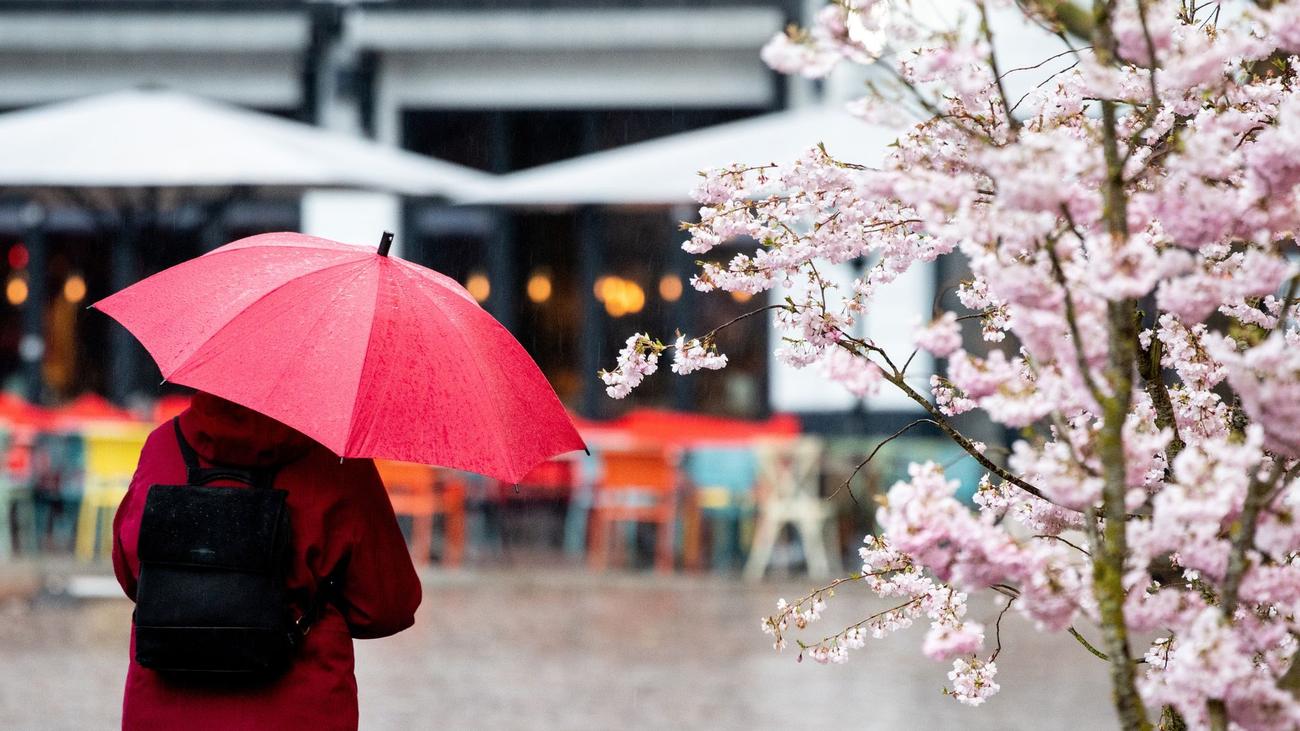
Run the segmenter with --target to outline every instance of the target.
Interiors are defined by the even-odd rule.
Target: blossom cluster
[[[732,166],[707,173],[695,194],[701,206],[683,248],[701,254],[729,247],[731,258],[704,263],[692,282],[699,291],[783,292],[772,300],[783,362],[824,374],[859,396],[897,387],[925,408],[985,470],[973,511],[955,498],[955,486],[936,465],[918,465],[888,492],[854,580],[899,604],[802,648],[815,661],[842,662],[849,651],[924,617],[932,623],[921,650],[952,665],[950,695],[974,706],[996,693],[994,657],[983,650],[989,622],[965,618],[967,595],[995,592],[1042,631],[1069,631],[1090,654],[1112,663],[1117,707],[1125,727],[1142,728],[1150,716],[1174,717],[1189,725],[1268,729],[1300,728],[1300,703],[1287,685],[1300,633],[1300,248],[1300,11],[1300,0],[1231,8],[1160,0],[1098,0],[1098,6],[1018,4],[1036,23],[1059,31],[1067,66],[998,67],[998,43],[987,22],[942,24],[914,16],[906,4],[842,0],[826,6],[809,29],[790,29],[772,40],[762,57],[779,71],[823,78],[845,63],[888,68],[857,112],[909,104],[919,120],[902,130],[880,165],[859,165],[849,151],[816,146],[788,163]],[[908,373],[909,353],[889,353],[854,327],[902,274],[942,257],[958,257],[968,273],[914,336],[915,346],[944,361],[925,389]],[[1021,436],[997,460],[960,435],[949,417],[976,413]],[[655,343],[633,338],[605,383],[621,396],[655,368]],[[819,618],[828,594],[816,592],[763,621],[778,644]],[[687,364],[718,364],[721,356],[686,338]],[[825,278],[828,265],[862,263],[851,283]],[[1022,99],[1007,94],[1007,81],[1036,75]],[[977,18],[1006,5],[969,0],[965,7]]]

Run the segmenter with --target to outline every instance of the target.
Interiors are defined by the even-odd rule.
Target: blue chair
[[[743,558],[743,546],[749,542],[740,534],[751,526],[756,507],[754,490],[758,475],[757,459],[752,449],[744,446],[718,445],[691,448],[685,455],[682,468],[694,494],[699,520],[709,524],[711,537],[710,560],[714,568],[738,568]]]

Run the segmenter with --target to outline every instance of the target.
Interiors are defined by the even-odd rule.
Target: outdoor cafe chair
[[[820,487],[824,442],[816,437],[806,436],[790,440],[759,442],[755,447],[758,462],[759,488],[758,518],[754,540],[744,571],[745,578],[751,580],[761,579],[772,559],[776,543],[784,526],[791,525],[797,531],[806,560],[809,575],[814,578],[826,578],[839,569],[839,551],[828,547],[828,534],[834,523],[834,505],[822,497]]]
[[[484,545],[499,553],[510,562],[517,555],[512,550],[516,543],[527,546],[554,545],[564,546],[570,511],[583,472],[582,455],[569,454],[555,457],[539,464],[515,483],[493,479],[485,479],[479,506],[480,517],[476,545]],[[585,533],[578,548],[579,555],[585,548]]]
[[[608,565],[613,529],[617,524],[653,524],[656,528],[655,569],[663,574],[673,570],[676,529],[676,506],[678,481],[678,457],[676,451],[656,446],[633,446],[601,450],[601,475],[595,485],[590,513],[588,563],[593,570],[604,570]]]
[[[34,498],[30,482],[24,475],[5,469],[0,475],[0,560],[7,560],[12,557],[16,541],[21,541],[23,552],[34,552],[37,548],[37,539]],[[0,439],[6,446],[12,443],[12,431],[0,431]]]
[[[111,553],[113,537],[111,526],[113,515],[128,489],[150,428],[145,425],[124,425],[112,427],[95,427],[84,432],[85,448],[85,467],[83,493],[78,519],[75,551],[78,560],[93,561],[100,553],[106,556]]]
[[[33,489],[36,501],[37,534],[49,545],[62,552],[72,552],[75,541],[77,518],[84,485],[85,459],[84,439],[80,432],[70,430],[42,431],[37,437],[32,456]]]
[[[409,518],[411,522],[411,552],[413,560],[417,565],[427,564],[431,556],[433,526],[436,515],[444,518],[444,551],[442,557],[443,564],[450,567],[459,566],[463,558],[465,546],[465,484],[459,476],[426,465],[384,460],[374,460],[385,487],[396,516]]]
[[[33,494],[29,485],[18,483],[7,476],[0,476],[0,561],[7,560],[13,556],[15,543],[21,543],[21,550],[25,553],[35,553],[38,547],[37,527]]]
[[[755,491],[758,466],[754,449],[747,444],[692,445],[683,456],[682,471],[689,484],[693,517],[691,531],[698,534],[706,521],[710,530],[711,565],[715,568],[731,568],[737,565],[741,557],[741,546],[750,542],[742,535],[756,512]],[[687,565],[693,567],[698,561],[699,536],[687,536]]]

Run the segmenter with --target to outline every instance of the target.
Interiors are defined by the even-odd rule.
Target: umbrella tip
[[[378,248],[378,253],[380,256],[387,257],[390,249],[393,242],[394,234],[388,231],[384,231]]]

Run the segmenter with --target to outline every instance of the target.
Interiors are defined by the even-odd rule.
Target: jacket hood
[[[184,436],[204,460],[219,464],[248,467],[267,467],[283,464],[303,455],[315,444],[313,440],[288,426],[260,413],[205,392],[197,392],[193,397],[189,408],[179,416]]]

